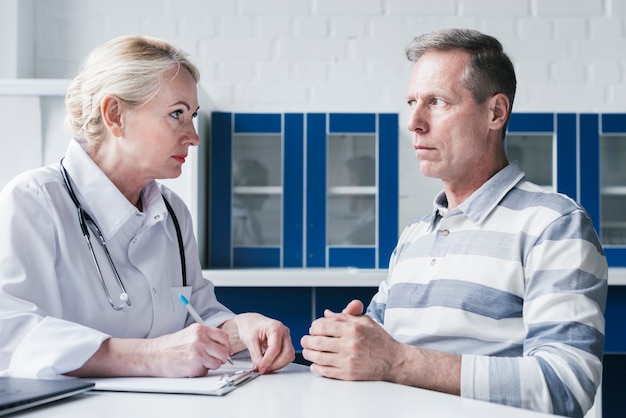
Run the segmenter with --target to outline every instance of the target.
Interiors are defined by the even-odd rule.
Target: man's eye
[[[441,99],[437,98],[433,98],[431,102],[432,105],[437,106],[443,105],[445,102]]]
[[[416,100],[408,100],[407,103],[410,107],[414,107],[416,103]]]

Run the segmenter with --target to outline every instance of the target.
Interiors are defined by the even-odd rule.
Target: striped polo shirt
[[[581,417],[591,406],[601,378],[604,335],[604,313],[607,290],[607,264],[603,249],[588,215],[575,201],[563,195],[547,191],[525,180],[525,173],[516,164],[509,164],[456,208],[448,209],[444,192],[436,196],[434,212],[413,222],[402,233],[390,261],[389,274],[370,303],[367,314],[382,325],[398,341],[423,348],[462,355],[461,396],[562,415]]]

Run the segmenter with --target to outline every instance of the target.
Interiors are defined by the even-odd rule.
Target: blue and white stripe
[[[486,183],[461,205],[449,210],[445,206],[445,195],[441,194],[436,199],[434,213],[417,220],[405,229],[391,258],[389,276],[381,285],[368,308],[368,314],[382,325],[399,341],[424,348],[462,355],[461,396],[580,418],[591,406],[601,378],[604,335],[604,313],[607,290],[607,265],[605,255],[589,217],[577,203],[563,195],[546,191],[526,181],[523,172],[515,165],[509,165]]]

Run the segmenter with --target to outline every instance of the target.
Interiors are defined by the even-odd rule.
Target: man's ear
[[[123,104],[117,95],[106,95],[101,102],[101,110],[103,123],[115,137],[123,137],[123,127],[124,129],[122,118]]]
[[[496,130],[501,129],[504,125],[509,115],[510,109],[510,102],[507,96],[502,93],[498,93],[490,98],[490,103],[489,107],[490,111],[490,117],[491,129]]]

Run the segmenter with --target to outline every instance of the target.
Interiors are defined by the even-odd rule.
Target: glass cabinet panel
[[[603,244],[616,245],[626,245],[626,135],[605,135],[600,137],[600,150],[601,208],[602,240]]]
[[[626,118],[626,114],[579,114],[580,150],[580,159],[579,170],[581,203],[591,218],[598,232],[606,254],[609,267],[626,267]]]
[[[291,242],[286,244],[286,231],[297,231],[293,221],[288,226],[285,213],[286,202],[293,193],[289,192],[283,173],[288,171],[283,169],[286,160],[284,154],[289,153],[285,140],[287,127],[292,126],[282,114],[237,114],[222,112],[211,112],[211,130],[208,154],[208,222],[207,267],[218,268],[249,267],[280,267],[285,257],[284,247],[298,247]]]
[[[282,196],[282,139],[280,135],[233,135],[232,187],[232,242],[235,247],[244,246],[275,246],[281,243]]]
[[[306,161],[306,267],[336,267],[385,268],[396,243],[398,235],[398,114],[345,113],[307,114]]]
[[[328,137],[328,199],[327,208],[328,212],[327,233],[328,245],[343,246],[368,245],[372,246],[376,244],[377,195],[376,166],[376,135],[363,135],[335,134]]]
[[[527,179],[532,182],[549,190],[554,190],[554,135],[548,135],[509,134],[506,139],[507,146],[506,146],[509,162],[517,161],[522,169],[526,172]]]

